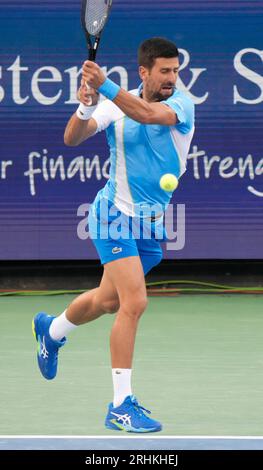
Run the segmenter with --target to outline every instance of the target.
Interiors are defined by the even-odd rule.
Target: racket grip
[[[88,106],[92,105],[92,98],[91,95],[88,99]],[[88,91],[92,89],[91,88],[88,84],[87,81],[85,84]]]

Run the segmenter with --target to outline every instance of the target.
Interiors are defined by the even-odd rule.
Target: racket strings
[[[111,4],[111,0],[87,0],[86,6],[85,17],[85,22],[87,31],[90,35],[95,36],[99,34],[103,28],[107,20]]]

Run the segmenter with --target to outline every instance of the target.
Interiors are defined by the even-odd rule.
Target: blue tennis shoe
[[[64,345],[66,341],[65,336],[61,341],[56,341],[51,338],[49,334],[49,329],[52,322],[56,317],[48,315],[44,313],[39,313],[33,318],[32,325],[32,330],[36,340],[38,342],[37,355],[38,362],[39,368],[43,376],[48,380],[54,379],[57,373],[58,357],[58,353],[59,349]]]
[[[162,425],[158,421],[154,420],[148,416],[151,412],[140,405],[135,397],[132,395],[126,397],[123,403],[118,407],[114,408],[112,402],[109,406],[108,413],[105,422],[105,426],[109,429],[137,433],[157,432],[162,430]]]

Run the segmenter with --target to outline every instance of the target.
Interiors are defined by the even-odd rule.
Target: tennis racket
[[[81,23],[84,31],[89,54],[89,60],[95,61],[101,37],[102,32],[105,26],[109,16],[112,4],[112,0],[82,0],[81,9]],[[91,88],[86,83],[87,89]],[[92,98],[90,98],[90,105],[92,102]]]

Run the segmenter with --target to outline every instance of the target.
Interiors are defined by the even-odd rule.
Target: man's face
[[[157,58],[152,68],[149,69],[140,65],[139,72],[140,76],[143,82],[143,97],[148,101],[160,101],[168,99],[174,92],[175,85],[177,80],[179,68],[179,61],[178,57],[176,58]]]

